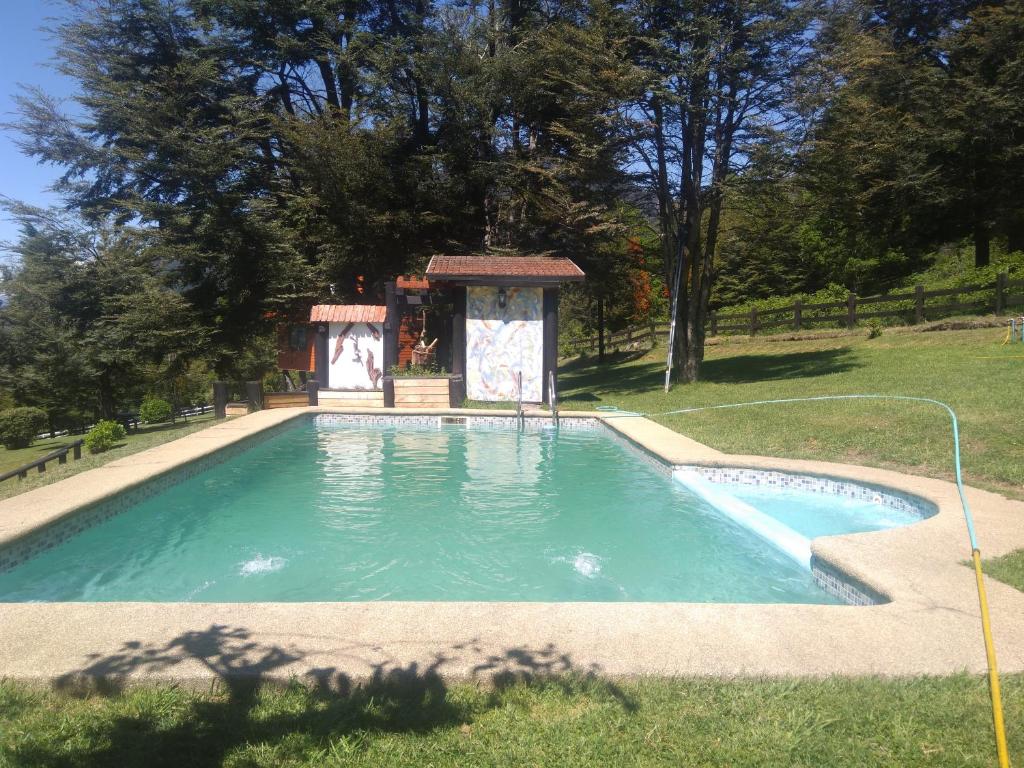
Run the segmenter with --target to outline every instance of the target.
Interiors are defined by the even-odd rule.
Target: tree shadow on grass
[[[568,698],[581,693],[611,696],[627,712],[636,711],[636,704],[615,685],[598,677],[598,669],[577,669],[569,655],[550,645],[537,649],[514,647],[495,655],[485,655],[475,642],[456,645],[436,654],[429,664],[383,662],[372,666],[368,679],[355,680],[333,667],[313,669],[305,680],[293,680],[287,692],[269,702],[260,696],[260,687],[270,682],[278,689],[283,668],[306,658],[302,650],[258,642],[245,627],[212,625],[205,630],[187,632],[159,647],[128,641],[117,653],[93,656],[81,670],[57,680],[56,689],[66,695],[118,697],[140,672],[194,679],[196,669],[214,675],[218,695],[188,696],[170,691],[165,702],[158,693],[125,707],[96,709],[81,716],[86,735],[68,742],[65,724],[60,735],[20,740],[10,757],[18,764],[93,768],[101,766],[217,766],[237,750],[256,745],[314,763],[325,750],[369,744],[375,735],[391,733],[427,734],[436,730],[465,726],[485,712],[503,705],[502,692],[514,684],[555,689]],[[443,674],[448,663],[466,656],[481,659],[472,670],[472,679],[489,684],[486,696],[451,695]]]
[[[717,383],[754,383],[771,380],[809,378],[845,372],[860,367],[849,347],[774,355],[743,355],[704,361],[701,367],[701,380]]]
[[[700,380],[713,383],[755,383],[776,380],[810,378],[849,371],[860,366],[849,347],[824,350],[771,355],[743,355],[703,361],[700,371]],[[562,402],[582,402],[599,400],[598,395],[633,394],[659,389],[663,386],[665,366],[661,361],[637,364],[580,366],[562,369]]]

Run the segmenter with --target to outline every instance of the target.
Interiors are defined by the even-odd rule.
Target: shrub
[[[40,409],[32,407],[15,407],[0,411],[0,441],[6,448],[11,449],[25,448],[31,445],[34,438],[46,427],[48,419],[46,413]]]
[[[439,367],[436,362],[424,365],[414,365],[410,363],[405,366],[395,365],[390,369],[390,375],[397,378],[412,377],[426,377],[447,376],[447,370],[443,367]]]
[[[867,322],[868,334],[868,338],[871,339],[881,336],[883,333],[884,326],[882,322],[879,318],[872,318]]]
[[[149,424],[165,422],[171,419],[172,411],[171,404],[165,400],[154,397],[148,397],[143,400],[140,408],[139,415],[140,419]]]
[[[93,454],[104,452],[110,449],[119,441],[124,439],[126,434],[123,426],[114,420],[104,420],[97,423],[87,434],[85,438],[85,444],[89,452]]]

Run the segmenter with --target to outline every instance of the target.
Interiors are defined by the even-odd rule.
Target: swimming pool
[[[820,587],[811,570],[683,485],[672,481],[669,472],[595,423],[591,428],[515,431],[509,419],[478,419],[472,428],[429,419],[305,418],[212,466],[202,468],[0,573],[0,601],[276,602],[397,600],[410,601],[839,603],[840,599]],[[922,515],[891,519],[891,508],[860,499],[855,517],[829,506],[827,533],[912,522]],[[750,485],[738,490],[753,507],[770,495]],[[783,520],[793,505],[785,503],[773,513]]]

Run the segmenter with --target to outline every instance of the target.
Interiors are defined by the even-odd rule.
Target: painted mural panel
[[[523,372],[523,401],[540,402],[542,398],[543,360],[543,288],[505,288],[505,307],[500,306],[498,288],[489,286],[467,288],[466,333],[466,378],[467,396],[471,399],[487,401],[511,401],[516,399],[517,391],[514,373]]]
[[[379,389],[382,376],[383,352],[383,341],[382,328],[374,324],[362,323],[333,323],[329,324],[328,354],[329,358],[328,383],[330,388],[339,389],[372,390]]]

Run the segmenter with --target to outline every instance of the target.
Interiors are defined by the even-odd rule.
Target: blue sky
[[[39,86],[55,97],[67,98],[74,93],[74,83],[47,66],[54,54],[54,44],[49,35],[40,29],[51,18],[62,13],[64,9],[61,3],[33,0],[0,0],[1,19],[0,24],[0,122],[7,122],[16,118],[14,98],[20,84]],[[14,143],[15,137],[10,131],[0,131],[0,194],[37,205],[57,204],[58,198],[45,190],[59,175],[58,169],[40,165],[20,153]],[[18,232],[16,225],[0,214],[0,242],[16,239]]]

